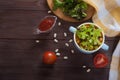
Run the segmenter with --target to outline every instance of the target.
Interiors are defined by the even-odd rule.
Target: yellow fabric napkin
[[[120,35],[120,0],[83,0],[95,8],[95,12],[92,18],[93,22],[97,24],[101,27],[102,27],[102,28],[104,31],[106,36],[110,37],[114,37],[115,36]]]
[[[112,59],[110,67],[109,78],[109,80],[120,80],[120,39],[118,43],[118,44],[114,52],[113,53]]]

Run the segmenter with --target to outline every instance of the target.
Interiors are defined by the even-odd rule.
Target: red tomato
[[[51,51],[46,51],[43,55],[43,62],[46,64],[54,64],[56,61],[57,57],[55,53]]]
[[[97,54],[94,58],[94,64],[96,68],[101,68],[105,67],[108,63],[108,59],[105,54],[99,53],[101,54]]]

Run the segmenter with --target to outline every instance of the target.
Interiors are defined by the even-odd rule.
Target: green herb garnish
[[[80,40],[78,44],[80,47],[86,50],[94,50],[100,46],[102,42],[102,41],[99,40],[102,38],[101,29],[99,29],[93,25],[91,24],[87,25],[83,25],[78,29],[76,33],[76,38],[77,36],[78,40]]]
[[[59,0],[53,0],[54,5],[53,8],[54,11],[58,9],[59,7],[63,12],[64,14],[72,17],[76,19],[80,20],[86,17],[87,17],[87,15],[85,11],[87,10],[88,6],[84,1],[80,0],[61,0],[63,1]]]

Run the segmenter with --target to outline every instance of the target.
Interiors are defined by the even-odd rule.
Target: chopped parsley
[[[58,9],[59,7],[63,12],[64,14],[73,18],[80,20],[86,17],[87,17],[86,11],[88,7],[88,5],[82,0],[61,0],[63,1],[59,0],[53,0],[54,6],[53,4],[53,9],[54,11]]]
[[[78,45],[82,48],[86,50],[94,50],[100,46],[102,42],[101,40],[100,42],[100,38],[102,38],[101,29],[99,29],[93,25],[91,24],[87,25],[83,25],[77,30],[76,35],[78,41],[79,39],[79,41]]]

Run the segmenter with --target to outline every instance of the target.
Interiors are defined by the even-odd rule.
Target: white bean
[[[92,69],[87,69],[87,72],[90,72],[91,70]]]
[[[67,43],[64,44],[68,47],[69,47],[69,44]]]
[[[71,53],[74,53],[74,50],[71,50]]]
[[[64,59],[67,60],[68,58],[68,56],[64,56]]]
[[[58,26],[61,26],[61,22],[58,22]]]
[[[57,36],[57,33],[54,33],[54,38],[58,37]]]
[[[85,64],[83,67],[84,68],[86,68]]]
[[[64,37],[67,37],[67,33],[64,32]]]
[[[74,41],[72,40],[71,38],[69,41],[70,43]]]
[[[60,49],[55,49],[56,54],[59,50]]]
[[[56,56],[60,56],[60,53],[56,53]]]
[[[49,9],[48,13],[52,13],[51,9],[50,11]]]
[[[58,43],[58,40],[56,39],[54,39],[54,42]]]
[[[36,43],[39,43],[41,41],[37,40],[36,39]]]

